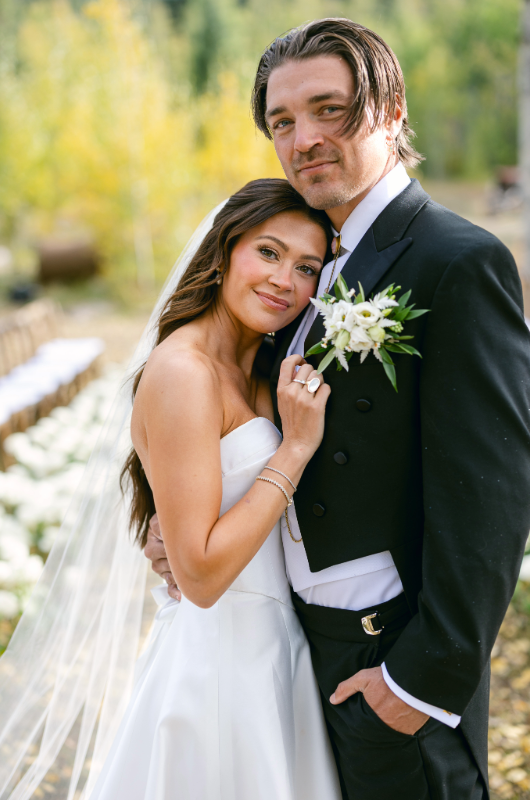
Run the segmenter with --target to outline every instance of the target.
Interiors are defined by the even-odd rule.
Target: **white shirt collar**
[[[403,165],[400,161],[392,170],[388,173],[372,188],[368,194],[351,213],[344,223],[341,230],[341,246],[346,252],[351,252],[356,248],[363,236],[390,202],[405,189],[411,181]],[[338,235],[335,229],[333,234]]]

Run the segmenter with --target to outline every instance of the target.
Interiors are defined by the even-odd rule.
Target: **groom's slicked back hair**
[[[404,80],[401,68],[394,53],[381,37],[369,29],[346,18],[326,18],[307,23],[274,40],[261,56],[252,93],[252,109],[255,123],[268,139],[273,139],[266,117],[266,99],[268,80],[274,69],[289,61],[301,61],[320,56],[337,56],[343,59],[351,69],[354,81],[354,95],[351,107],[343,125],[343,135],[353,136],[362,125],[367,109],[372,105],[373,118],[371,127],[373,132],[388,118],[393,118],[398,103],[403,113],[401,130],[396,139],[397,151],[400,160],[406,167],[415,167],[423,158],[410,143],[414,133],[408,123]]]

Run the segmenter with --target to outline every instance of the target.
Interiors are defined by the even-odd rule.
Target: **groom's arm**
[[[421,412],[425,523],[422,567],[423,587],[418,599],[419,609],[386,658],[386,669],[397,685],[414,697],[461,716],[476,690],[515,587],[530,525],[530,336],[524,320],[519,276],[509,251],[495,239],[483,233],[481,241],[463,251],[447,268],[436,292],[422,348]]]

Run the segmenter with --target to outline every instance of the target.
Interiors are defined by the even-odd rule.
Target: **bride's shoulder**
[[[192,347],[167,339],[154,349],[147,360],[141,380],[143,390],[149,393],[170,387],[173,393],[177,387],[180,395],[183,390],[190,393],[209,391],[217,392],[219,381],[216,369],[211,359],[204,353]]]

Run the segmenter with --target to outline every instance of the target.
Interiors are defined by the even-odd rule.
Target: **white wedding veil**
[[[84,477],[48,558],[42,574],[4,655],[0,659],[0,800],[26,800],[47,795],[47,787],[62,800],[88,797],[111,745],[130,696],[139,644],[148,563],[139,547],[133,544],[128,525],[128,502],[119,489],[119,474],[131,445],[129,426],[132,404],[130,381],[120,390],[85,471]],[[145,362],[157,339],[156,321],[224,203],[211,211],[198,227],[173,268],[132,359],[129,371],[131,375]]]

